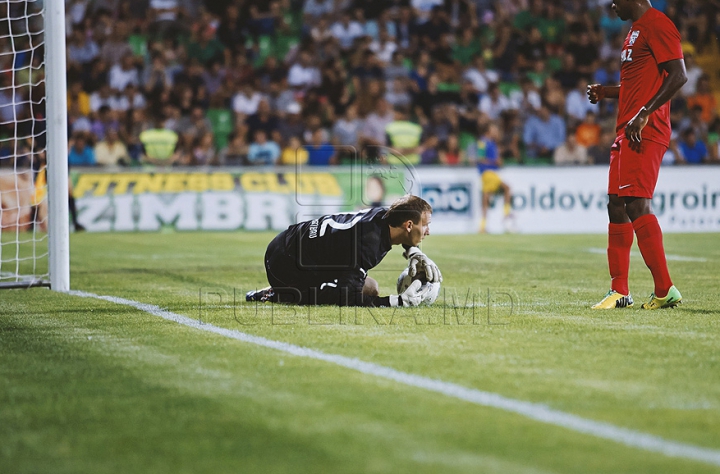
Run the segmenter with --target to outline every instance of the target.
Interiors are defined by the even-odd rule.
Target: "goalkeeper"
[[[423,273],[429,282],[443,281],[439,269],[417,246],[428,235],[432,209],[427,202],[417,196],[407,195],[393,202],[389,208],[375,207],[353,213],[330,215],[292,225],[273,239],[267,249],[264,262],[270,287],[261,290],[248,292],[246,301],[270,301],[306,305],[371,306],[415,306],[421,303],[428,289],[421,289],[421,281],[414,281],[402,294],[380,297],[376,280],[367,276],[367,271],[378,265],[394,245],[401,245],[406,249],[403,255],[409,260],[408,269],[411,276]]]

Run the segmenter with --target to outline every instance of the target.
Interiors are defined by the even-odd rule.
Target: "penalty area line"
[[[494,393],[466,387],[453,383],[418,375],[408,373],[355,358],[332,354],[284,342],[277,341],[231,329],[219,327],[162,309],[158,306],[112,296],[105,296],[79,291],[69,291],[68,294],[80,297],[97,299],[134,308],[158,317],[192,328],[293,355],[326,362],[369,375],[389,380],[409,386],[423,389],[482,406],[496,408],[534,420],[637,448],[671,457],[688,459],[720,467],[720,450],[711,449],[665,439],[661,437],[599,421],[592,420],[551,408],[545,405],[510,398]]]

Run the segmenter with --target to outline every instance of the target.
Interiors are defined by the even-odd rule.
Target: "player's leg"
[[[649,141],[643,141],[639,152],[626,147],[622,148],[621,175],[626,184],[620,195],[624,199],[626,212],[630,219],[637,238],[639,248],[645,262],[652,274],[654,282],[654,291],[648,303],[643,304],[643,308],[654,309],[676,306],[682,298],[679,292],[673,285],[669,273],[664,248],[662,232],[656,216],[652,212],[651,201],[657,181],[660,166],[666,147],[660,144]]]
[[[491,193],[487,192],[483,192],[482,195],[481,219],[480,229],[480,233],[486,233],[487,215],[488,210],[490,203]]]
[[[264,302],[269,301],[276,302],[293,303],[297,304],[301,302],[302,297],[300,292],[296,287],[295,282],[303,279],[299,276],[294,275],[297,271],[296,265],[292,257],[288,256],[285,247],[285,232],[281,232],[271,241],[266,250],[264,258],[264,262],[267,278],[270,286],[261,289],[250,291],[246,293],[246,301],[255,301]]]
[[[364,296],[370,297],[374,297],[379,296],[379,287],[378,282],[374,279],[370,277],[366,277],[362,292]]]
[[[618,196],[619,178],[619,147],[617,139],[611,150],[608,186],[608,202],[607,209],[609,218],[607,256],[609,272],[611,277],[611,288],[603,299],[591,308],[596,309],[608,309],[628,307],[633,306],[633,300],[630,294],[628,282],[630,255],[634,232],[629,218],[626,212],[624,200]]]

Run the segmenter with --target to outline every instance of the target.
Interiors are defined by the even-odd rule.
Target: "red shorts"
[[[642,140],[639,152],[631,149],[628,145],[628,141],[622,132],[616,139],[611,148],[608,187],[608,194],[615,194],[621,197],[629,197],[652,198],[657,182],[660,166],[667,147],[661,144],[647,140]]]

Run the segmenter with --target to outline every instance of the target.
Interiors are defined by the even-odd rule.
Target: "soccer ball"
[[[424,272],[418,272],[414,278],[410,277],[408,272],[408,268],[405,268],[398,277],[397,284],[397,293],[402,294],[411,284],[415,280],[419,280],[422,282],[421,291],[428,288],[428,291],[422,301],[423,304],[428,305],[432,305],[436,300],[439,294],[440,286],[440,282],[428,282],[425,276]]]

